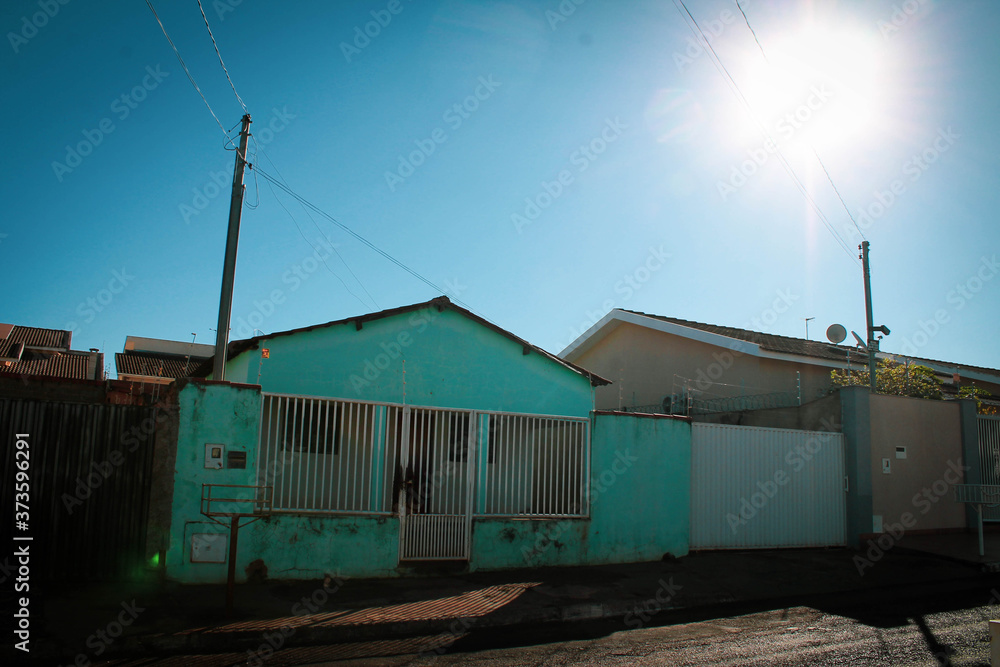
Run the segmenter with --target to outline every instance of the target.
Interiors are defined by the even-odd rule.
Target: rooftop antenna
[[[184,370],[184,377],[187,377],[188,368],[192,349],[196,339],[197,333],[192,331],[191,335],[193,336],[191,344],[189,346],[189,352],[186,358]]]
[[[806,317],[808,318],[803,318],[805,322],[805,336],[806,340],[809,340],[809,326],[808,324],[810,320],[814,320],[816,318],[814,317]]]

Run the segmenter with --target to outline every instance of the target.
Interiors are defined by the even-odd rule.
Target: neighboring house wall
[[[871,462],[873,515],[882,517],[883,524],[899,522],[902,515],[908,511],[915,519],[914,531],[965,528],[965,507],[953,500],[952,483],[963,481],[963,452],[961,430],[960,403],[884,395],[872,395],[870,399],[871,431]],[[897,458],[896,447],[905,447],[905,459]],[[883,459],[889,459],[889,474],[883,473]]]
[[[834,368],[758,357],[737,351],[627,323],[622,323],[603,339],[578,357],[570,355],[571,361],[613,381],[612,385],[596,388],[596,407],[602,409],[657,404],[667,395],[681,392],[685,378],[690,380],[689,386],[704,398],[777,392],[794,392],[798,390],[796,371],[801,373],[802,402],[810,401],[826,393],[830,387],[830,372]]]
[[[551,564],[570,565],[658,560],[666,554],[681,556],[687,554],[689,525],[690,423],[680,418],[596,414],[592,421],[591,494],[591,519],[564,519],[478,518],[473,521],[470,570],[499,569]],[[191,383],[181,380],[179,384],[177,450],[170,543],[165,563],[167,578],[187,583],[224,582],[228,571],[225,563],[191,563],[191,540],[194,533],[228,534],[228,528],[201,515],[200,501],[203,483],[249,485],[257,484],[257,449],[261,396],[258,388],[224,383]],[[405,574],[398,566],[400,524],[397,515],[367,516],[286,513],[273,515],[240,529],[237,580],[245,580],[249,563],[259,559],[268,567],[268,576],[275,579],[321,578],[326,573],[358,577],[387,577]],[[247,451],[246,470],[204,468],[205,443],[218,443]]]
[[[261,361],[261,350],[249,349],[227,363],[226,379],[233,382],[259,383],[265,392],[331,397],[413,405],[585,417],[593,407],[593,394],[588,378],[532,350],[528,352],[516,342],[452,310],[428,308],[364,322],[360,331],[353,322],[316,328],[260,341],[260,347],[269,349],[269,358]]]

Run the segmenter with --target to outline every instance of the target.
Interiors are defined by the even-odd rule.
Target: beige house
[[[829,394],[831,370],[867,368],[867,355],[853,347],[700,323],[615,308],[561,352],[559,356],[612,380],[612,385],[596,388],[597,409],[623,409],[645,406],[650,410],[692,414],[768,408],[793,407]],[[1000,370],[880,353],[880,357],[922,364],[933,369],[944,384],[945,393],[956,392],[959,386],[974,383],[1000,398]]]

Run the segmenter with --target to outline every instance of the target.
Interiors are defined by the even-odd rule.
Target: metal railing
[[[529,415],[492,413],[484,415],[486,435],[480,453],[480,489],[476,514],[484,516],[585,516],[589,514],[588,483],[590,454],[589,420],[585,418],[542,417]]]
[[[581,418],[433,408],[266,393],[263,398],[257,476],[259,485],[273,487],[274,511],[369,514],[383,515],[400,512],[399,500],[404,498],[406,515],[459,516],[471,511],[480,516],[562,517],[587,515],[590,450],[589,419]]]

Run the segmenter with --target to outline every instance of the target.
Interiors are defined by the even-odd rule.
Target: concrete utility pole
[[[879,344],[875,337],[875,332],[879,331],[888,336],[890,331],[884,324],[876,328],[873,324],[873,318],[870,276],[869,251],[869,243],[866,239],[859,247],[862,252],[860,257],[863,263],[863,267],[866,307],[867,335],[866,343],[869,363],[870,389],[872,393],[876,393],[877,381],[877,355]]]
[[[225,257],[221,291],[216,343],[213,370],[213,379],[220,381],[225,380],[225,367],[234,283],[239,231],[242,210],[244,190],[244,171],[246,163],[246,156],[251,119],[249,113],[242,117],[242,128],[240,134],[240,144],[236,155]]]

